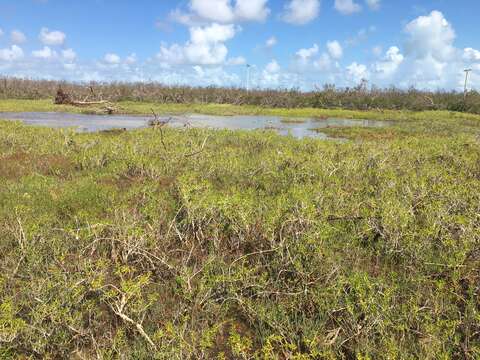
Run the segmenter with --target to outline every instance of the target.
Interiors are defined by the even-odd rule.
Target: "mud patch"
[[[16,153],[0,156],[0,178],[4,178],[10,180],[16,180],[26,176],[38,173],[42,175],[51,176],[65,177],[75,169],[73,162],[64,156],[51,154],[45,155],[34,155],[24,152],[14,152]]]
[[[139,175],[132,176],[130,175],[122,174],[116,177],[109,177],[101,179],[100,182],[101,184],[115,187],[122,191],[127,190],[132,187],[143,184],[147,181],[153,185],[155,183],[157,184],[159,189],[165,189],[171,187],[175,182],[175,178],[166,176],[153,180],[147,177]]]

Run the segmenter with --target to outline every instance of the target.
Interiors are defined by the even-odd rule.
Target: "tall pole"
[[[250,70],[251,66],[252,65],[248,64],[245,66],[247,67],[246,82],[246,87],[247,93],[250,89]]]
[[[467,88],[468,80],[469,73],[473,70],[471,69],[465,69],[464,72],[465,72],[465,76],[464,91],[464,100],[465,102],[467,95],[467,90],[468,92]]]

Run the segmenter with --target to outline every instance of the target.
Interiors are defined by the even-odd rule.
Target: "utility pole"
[[[252,65],[248,64],[245,66],[247,67],[246,74],[246,87],[247,93],[250,89],[250,70],[251,66]]]
[[[465,69],[464,72],[465,72],[465,76],[464,91],[464,101],[466,100],[468,89],[467,90],[468,79],[469,73],[473,70],[471,69]]]

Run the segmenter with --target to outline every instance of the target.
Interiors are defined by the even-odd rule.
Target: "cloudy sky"
[[[76,81],[158,81],[170,84],[246,86],[248,70],[252,87],[313,89],[326,83],[342,86],[354,86],[364,79],[375,85],[440,89],[463,89],[464,68],[473,68],[470,87],[480,90],[480,27],[478,23],[480,0],[196,0],[86,0],[78,1],[56,0],[0,0],[0,75],[34,78],[61,79]]]

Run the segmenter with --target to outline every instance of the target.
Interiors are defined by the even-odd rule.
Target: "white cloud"
[[[350,15],[354,13],[359,12],[362,10],[361,6],[353,0],[335,0],[334,6],[337,11],[344,15]]]
[[[334,41],[327,43],[327,51],[319,55],[319,48],[317,44],[315,44],[310,48],[302,48],[295,53],[296,59],[293,69],[300,74],[309,74],[310,76],[314,73],[324,73],[330,70],[330,75],[334,77],[340,66],[336,60],[340,59],[343,54],[343,50],[338,42]],[[328,81],[333,82],[329,77]]]
[[[223,23],[232,23],[242,21],[263,21],[268,17],[270,10],[267,6],[267,0],[235,0],[235,6],[232,6],[231,0],[190,0],[190,10],[201,19],[214,22]],[[193,25],[194,20],[190,14],[183,14],[181,11],[177,10],[171,13],[176,20],[189,25]]]
[[[297,25],[303,25],[308,23],[312,21],[318,17],[320,10],[321,4],[320,0],[291,0],[285,5],[283,17],[283,20],[289,23]]]
[[[0,37],[4,35],[4,31],[0,28]]]
[[[234,13],[229,0],[191,0],[190,5],[191,10],[202,18],[212,21],[227,23],[233,22],[234,18]]]
[[[381,79],[390,78],[395,74],[399,67],[404,61],[404,56],[400,53],[400,49],[396,46],[392,46],[386,53],[385,57],[380,61],[376,62],[373,66],[374,71]]]
[[[120,63],[121,61],[121,57],[114,53],[107,53],[104,57],[104,62],[111,65],[116,65]]]
[[[162,45],[159,54],[157,54],[157,58],[166,65],[188,63],[186,64],[205,65],[218,65],[224,63],[228,54],[228,50],[224,43],[234,37],[236,32],[234,25],[223,25],[215,23],[202,27],[190,27],[190,40],[183,46],[176,44],[169,47]]]
[[[226,64],[232,66],[237,66],[244,65],[247,63],[245,58],[241,56],[237,57],[231,58],[227,60]]]
[[[418,59],[426,58],[430,56],[439,61],[446,61],[452,58],[455,52],[453,45],[456,36],[455,32],[450,24],[445,18],[441,12],[437,11],[433,11],[427,16],[421,16],[406,25],[405,30],[409,37],[406,46],[406,51],[407,55],[416,57]]]
[[[235,14],[236,18],[240,21],[265,21],[269,14],[271,9],[266,8],[267,0],[237,0],[235,7]]]
[[[303,48],[297,51],[296,54],[297,58],[298,58],[303,62],[305,62],[309,60],[317,54],[318,54],[319,50],[319,48],[317,44],[315,44],[310,48]]]
[[[370,75],[367,66],[363,64],[359,64],[356,62],[354,62],[348,66],[347,67],[347,79],[355,83],[358,83],[364,79],[368,79]]]
[[[281,69],[280,66],[276,60],[272,60],[271,62],[266,65],[265,70],[266,71],[269,73],[278,73],[280,70]]]
[[[343,49],[339,42],[337,41],[332,41],[327,43],[327,48],[329,53],[332,58],[337,60],[343,57]]]
[[[480,51],[472,48],[465,48],[463,52],[463,59],[469,62],[476,62],[480,61]]]
[[[404,87],[409,86],[432,89],[445,88],[452,88],[461,89],[463,86],[463,70],[465,66],[470,66],[466,63],[465,52],[455,47],[454,43],[455,37],[455,32],[452,26],[446,19],[442,13],[438,11],[433,11],[425,16],[421,16],[408,23],[404,29],[407,36],[404,52],[404,59],[400,68],[394,78],[394,82]]]
[[[130,54],[125,60],[125,63],[128,65],[132,65],[136,63],[137,61],[137,55],[134,53]]]
[[[378,10],[379,9],[381,4],[381,0],[366,0],[367,5],[370,9],[374,10]]]
[[[43,29],[42,27],[39,37],[40,41],[45,45],[54,46],[59,45],[63,45],[66,39],[66,34],[60,31],[49,31],[49,29],[44,27]]]
[[[77,67],[77,65],[73,63],[67,63],[63,64],[63,67],[67,70],[75,70]]]
[[[66,60],[70,62],[71,62],[75,61],[77,56],[73,49],[67,49],[62,51],[62,57]]]
[[[11,41],[12,43],[16,44],[20,44],[25,43],[27,39],[25,35],[21,31],[17,30],[13,30],[10,35]]]
[[[196,27],[190,28],[190,34],[191,42],[196,44],[205,43],[215,43],[224,42],[234,37],[235,33],[235,27],[232,25],[225,25],[214,24],[204,27]]]
[[[24,53],[22,49],[18,46],[17,45],[13,45],[9,48],[0,49],[0,60],[3,61],[9,61],[7,62],[18,60],[24,57]]]
[[[266,49],[267,48],[271,48],[273,47],[277,44],[277,40],[275,36],[273,36],[268,39],[267,40],[265,44]]]
[[[57,57],[57,53],[49,47],[48,46],[44,46],[43,49],[39,50],[33,51],[32,52],[33,57],[43,59],[50,59],[55,58]]]
[[[281,68],[277,61],[273,60],[267,64],[261,74],[261,78],[259,80],[263,87],[275,87],[279,85],[281,76]]]
[[[174,44],[168,47],[166,44],[162,44],[159,52],[156,56],[160,61],[163,66],[166,67],[170,65],[176,65],[181,64],[186,62],[184,51],[183,47],[177,44]]]
[[[190,13],[186,13],[177,8],[170,12],[169,17],[171,21],[187,26],[197,26],[201,24],[202,23],[201,19],[197,15]]]
[[[313,62],[313,67],[317,70],[323,72],[331,69],[332,65],[332,61],[330,57],[327,53],[323,53],[318,59]]]

